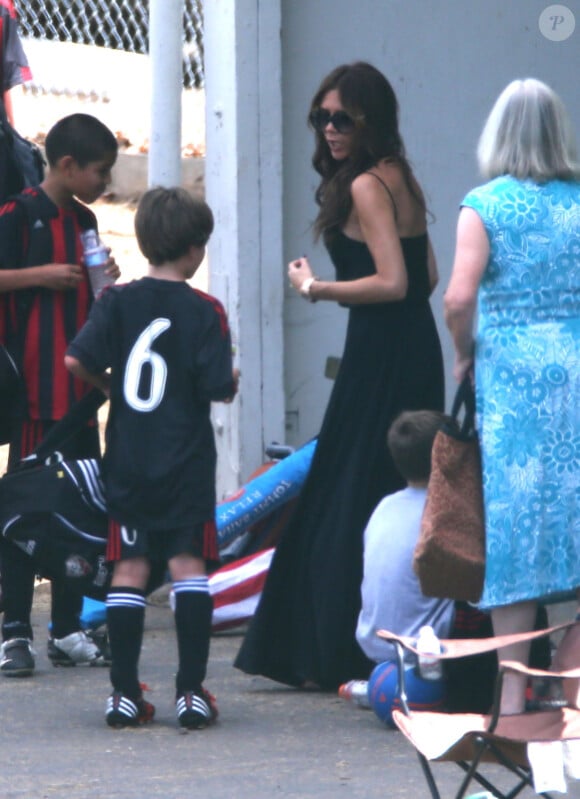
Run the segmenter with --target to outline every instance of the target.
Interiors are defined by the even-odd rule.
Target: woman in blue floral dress
[[[445,296],[445,315],[455,346],[454,378],[459,382],[474,364],[478,425],[482,449],[486,527],[486,572],[481,608],[490,609],[496,635],[533,629],[537,600],[569,595],[580,587],[580,520],[578,513],[580,485],[580,170],[568,117],[561,101],[548,86],[534,79],[513,81],[500,95],[484,127],[478,151],[480,169],[489,182],[466,194],[460,211],[455,259],[450,283]],[[559,667],[580,666],[580,628],[577,624],[564,639],[557,656]],[[515,675],[504,683],[502,713],[522,712],[524,700],[524,681]],[[529,646],[521,645],[500,650],[500,658],[527,662]]]

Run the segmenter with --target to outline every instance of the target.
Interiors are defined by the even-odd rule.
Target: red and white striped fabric
[[[209,589],[214,602],[214,608],[212,620],[212,632],[238,627],[253,616],[261,594],[274,551],[273,547],[235,561],[219,569],[209,577]]]

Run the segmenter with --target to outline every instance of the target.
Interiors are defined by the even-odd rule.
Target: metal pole
[[[151,75],[151,126],[148,171],[148,186],[160,185],[171,186],[181,185],[181,115],[183,24],[184,0],[150,0],[149,49]]]

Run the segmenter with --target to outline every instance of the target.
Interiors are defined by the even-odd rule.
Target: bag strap
[[[92,418],[107,398],[99,389],[93,388],[70,408],[68,412],[53,426],[31,454],[20,462],[21,467],[28,467],[43,462],[49,457]]]
[[[476,406],[474,389],[469,375],[465,375],[457,390],[452,406],[451,415],[457,424],[461,437],[471,437],[475,432],[475,416]],[[460,424],[459,418],[463,408],[463,420]]]

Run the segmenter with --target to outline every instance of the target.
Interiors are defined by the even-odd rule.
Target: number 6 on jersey
[[[130,407],[139,412],[150,412],[156,409],[162,401],[165,390],[167,375],[167,365],[162,356],[151,349],[153,342],[172,325],[170,320],[165,318],[159,318],[152,321],[139,336],[128,357],[124,379],[124,394],[126,402]],[[141,388],[142,372],[145,365],[149,365],[150,373],[150,380],[148,396],[141,396],[139,390]]]

